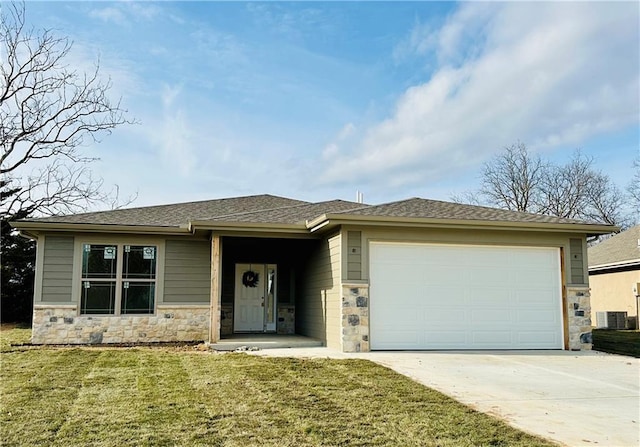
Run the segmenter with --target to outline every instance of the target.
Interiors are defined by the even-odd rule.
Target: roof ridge
[[[363,204],[364,206],[359,207],[347,210],[336,212],[332,214],[342,214],[359,210],[364,209],[376,208],[396,203],[400,203],[405,202],[416,199],[427,200],[429,199],[422,199],[418,197],[413,197],[411,198],[395,201],[385,202],[385,203],[373,205],[367,204]]]
[[[227,217],[247,215],[265,212],[266,211],[270,211],[295,208],[305,206],[313,205],[313,202],[299,203],[301,204],[283,206],[279,207],[259,209],[259,210],[246,211],[215,216],[208,219],[219,219]],[[207,218],[202,220],[208,220]]]
[[[332,199],[334,200],[329,200],[317,202],[307,202],[299,204],[272,208],[268,208],[257,210],[247,211],[236,213],[232,213],[213,217],[212,219],[218,220],[227,217],[242,216],[261,213],[267,211],[290,209],[307,206],[320,205],[324,203],[337,202],[353,203],[352,202],[339,199]]]

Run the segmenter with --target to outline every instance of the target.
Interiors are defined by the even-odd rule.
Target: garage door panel
[[[449,286],[460,282],[463,280],[458,269],[443,265],[439,265],[435,266],[430,266],[429,268],[421,270],[421,279],[429,284],[434,285]]]
[[[479,287],[474,290],[470,298],[470,304],[473,305],[477,300],[481,299],[483,303],[483,307],[498,308],[503,308],[506,304],[510,303],[513,295],[512,291],[504,287],[492,287]]]
[[[416,315],[422,314],[423,327],[445,327],[458,326],[464,319],[464,307],[461,306],[457,308],[437,308],[423,309],[421,311],[416,311]]]
[[[533,290],[519,290],[514,292],[514,307],[522,308],[524,305],[528,308],[548,308],[558,304],[558,291],[551,287],[547,287],[545,288],[540,288]]]
[[[423,332],[423,339],[434,348],[431,349],[453,349],[459,344],[467,342],[467,334],[458,331],[450,330],[449,331],[427,332]]]
[[[417,312],[415,308],[407,306],[400,306],[396,305],[394,306],[388,306],[379,310],[387,315],[388,315],[388,320],[394,322],[401,321],[403,325],[409,325],[416,324],[419,328],[422,323],[423,319],[419,312]],[[398,324],[397,323],[385,324],[383,323],[378,326],[383,327],[397,328]]]
[[[380,340],[381,348],[379,349],[406,349],[406,346],[418,345],[421,342],[420,331],[400,330],[395,330],[387,332],[382,329],[377,335]]]
[[[503,322],[512,319],[513,312],[509,309],[475,309],[469,311],[470,315],[469,323],[477,327],[487,326],[492,327],[501,326]]]
[[[468,296],[464,291],[457,287],[447,286],[417,285],[416,289],[417,293],[417,296],[407,296],[403,297],[407,302],[430,308],[437,307],[433,305],[433,301],[446,301],[448,306],[465,306],[468,298]]]
[[[550,309],[541,309],[539,310],[518,310],[516,313],[518,323],[524,326],[525,325],[531,326],[540,325],[546,325],[550,322],[557,323],[557,313]]]
[[[449,246],[422,244],[396,244],[372,243],[370,247],[370,337],[372,349],[562,349],[562,336],[559,250],[550,248]]]
[[[469,282],[477,284],[498,285],[503,284],[508,277],[508,272],[504,272],[504,266],[500,267],[501,266],[482,265],[484,266],[477,266],[472,270],[468,271],[467,275]],[[466,267],[470,269],[470,266]]]
[[[513,341],[513,335],[511,331],[507,330],[502,330],[480,331],[476,330],[471,332],[472,338],[472,344],[474,348],[480,349],[509,347]]]
[[[555,281],[559,278],[558,272],[551,271],[549,270],[535,269],[525,265],[525,269],[514,270],[512,274],[514,282],[519,282],[524,287],[535,287],[540,284],[547,283],[550,281]]]

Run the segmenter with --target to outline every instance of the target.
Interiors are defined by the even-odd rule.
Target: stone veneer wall
[[[569,350],[588,350],[592,349],[590,292],[588,287],[567,287],[566,291],[567,293],[566,306],[567,304],[566,314],[568,318],[569,346]]]
[[[195,341],[207,340],[210,321],[209,305],[158,305],[155,315],[125,315],[115,316],[93,315],[77,315],[77,305],[36,304],[34,308],[32,340],[33,344],[84,344]]]
[[[366,352],[370,351],[369,338],[369,292],[368,285],[364,284],[342,284],[342,348],[343,352]]]
[[[221,336],[229,335],[233,335],[233,323],[234,319],[233,310],[233,304],[222,304],[221,307],[220,332]]]
[[[370,351],[369,336],[369,303],[368,286],[360,284],[343,284],[342,289],[342,351],[347,352],[366,352]],[[589,287],[567,287],[567,307],[569,346],[569,350],[588,350],[592,349],[591,338],[591,315]]]
[[[288,304],[284,304],[282,305],[278,305],[277,316],[277,334],[291,335],[295,334],[295,306]]]

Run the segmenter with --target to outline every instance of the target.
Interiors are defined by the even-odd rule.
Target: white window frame
[[[83,238],[76,237],[74,254],[73,291],[74,301],[77,305],[77,316],[100,317],[145,316],[156,314],[158,305],[162,302],[164,281],[164,253],[165,239],[125,237],[120,236],[110,237]],[[84,245],[104,245],[117,247],[116,266],[116,278],[102,279],[83,278],[82,271]],[[123,273],[124,249],[126,245],[133,246],[154,246],[156,250],[156,264],[155,279],[123,279]],[[104,314],[82,314],[82,294],[85,281],[100,282],[116,282],[114,313]],[[123,283],[128,282],[144,282],[155,283],[153,313],[122,314],[121,309]]]

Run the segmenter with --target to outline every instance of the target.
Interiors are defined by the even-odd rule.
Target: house
[[[629,326],[637,328],[637,295],[640,295],[640,224],[614,236],[588,249],[589,265],[589,280],[591,288],[591,306],[593,316],[597,312],[626,312],[630,322]]]
[[[215,342],[234,333],[293,333],[317,338],[327,346],[349,352],[376,350],[441,349],[589,349],[590,316],[586,237],[617,230],[608,225],[460,204],[415,198],[374,206],[339,200],[313,203],[268,195],[253,196],[23,220],[13,223],[22,234],[37,240],[37,253],[32,343],[97,343],[200,340]]]

